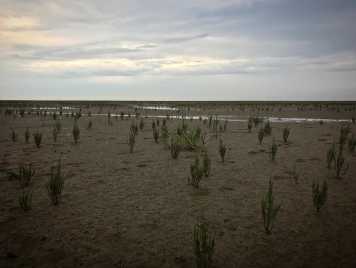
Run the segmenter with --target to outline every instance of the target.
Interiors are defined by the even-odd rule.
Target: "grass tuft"
[[[281,205],[275,205],[274,199],[273,188],[273,184],[271,180],[270,179],[268,190],[266,194],[263,198],[261,202],[261,207],[263,222],[264,227],[266,234],[271,234],[278,212],[280,211]]]
[[[76,120],[73,126],[72,135],[73,135],[74,143],[77,144],[79,140],[80,136],[80,130],[78,125],[77,120]]]
[[[181,145],[179,141],[179,138],[176,136],[172,137],[171,136],[170,146],[170,150],[171,156],[173,159],[177,159],[181,150]]]
[[[58,160],[58,162],[56,166],[52,166],[49,180],[46,186],[49,197],[53,205],[57,206],[59,204],[61,196],[64,186],[64,177],[62,176],[61,169],[61,160]]]
[[[274,138],[273,139],[271,147],[271,160],[274,161],[275,161],[275,158],[278,150],[278,146],[277,145]]]
[[[198,156],[197,155],[193,164],[191,164],[190,169],[191,177],[188,177],[188,184],[189,184],[196,188],[199,188],[200,181],[202,180],[204,173],[203,167],[201,166],[200,161],[200,157]]]
[[[315,207],[317,212],[321,211],[320,210],[324,205],[326,203],[327,197],[328,186],[326,181],[324,181],[322,187],[320,187],[319,182],[315,183],[315,181],[312,186],[312,194],[314,207]]]
[[[32,191],[27,189],[28,190],[23,189],[20,194],[19,198],[18,199],[20,208],[24,211],[28,211],[32,209]]]
[[[193,236],[194,248],[194,250],[196,263],[196,267],[199,268],[207,268],[212,267],[212,262],[214,251],[215,244],[215,240],[214,238],[209,232],[207,225],[203,223],[199,223],[194,226]]]
[[[261,145],[265,134],[263,128],[260,128],[258,134],[258,140],[260,145]]]
[[[42,140],[42,133],[41,133],[37,131],[38,132],[36,132],[33,134],[35,143],[37,148],[40,148]]]
[[[219,152],[221,159],[224,164],[225,161],[225,157],[227,149],[226,145],[223,143],[222,139],[220,139],[219,144]]]
[[[130,129],[129,136],[128,145],[129,143],[129,149],[130,153],[133,153],[134,148],[136,140],[136,138],[135,131],[132,129]]]
[[[24,135],[25,137],[25,142],[28,143],[29,143],[30,136],[30,132],[28,127],[27,127]]]
[[[287,127],[286,126],[283,130],[283,138],[285,144],[286,142],[287,144],[288,140],[290,133],[290,129]]]
[[[17,142],[18,138],[18,134],[15,132],[16,131],[12,129],[11,132],[11,136],[10,134],[12,142]]]
[[[331,168],[333,163],[335,162],[336,158],[336,146],[334,142],[327,152],[326,159],[327,164],[327,168],[329,169]]]

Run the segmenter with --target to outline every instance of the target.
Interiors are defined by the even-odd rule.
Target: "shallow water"
[[[164,106],[142,106],[134,105],[133,107],[137,109],[146,110],[159,110],[174,111],[178,111],[179,109],[174,107]]]
[[[351,122],[351,119],[341,119],[319,118],[306,118],[284,117],[266,117],[260,116],[265,121],[269,121],[272,123],[319,123],[323,120],[323,123],[330,123],[347,122]],[[232,115],[218,115],[217,117],[219,120],[231,122],[248,122],[248,117],[240,117]],[[169,118],[172,119],[198,120],[201,118],[202,120],[210,118],[206,115],[196,116],[169,115]],[[145,115],[141,117],[148,118],[167,118],[167,115]],[[100,113],[96,113],[92,116],[107,116],[107,114]],[[129,117],[135,118],[135,114],[125,114],[124,117]],[[119,116],[121,114],[111,114],[112,117]]]
[[[319,123],[323,120],[323,123],[330,123],[349,122],[353,121],[350,119],[342,119],[320,118],[312,118],[290,117],[280,117],[262,116],[258,116],[265,121],[269,121],[273,123]],[[143,110],[152,110],[159,111],[157,110],[166,111],[174,111],[178,114],[181,110],[177,108],[173,107],[165,106],[140,106],[136,105],[132,107]],[[248,122],[248,116],[224,115],[218,115],[215,117],[222,121],[235,122]],[[192,116],[186,115],[168,115],[172,119],[178,119],[193,120],[206,119],[208,120],[210,116],[206,115],[196,115]],[[38,110],[60,110],[60,107],[34,107],[31,109]],[[167,115],[144,115],[141,117],[154,118],[167,118]],[[92,113],[91,116],[108,116],[108,113]],[[63,106],[62,109],[65,110],[79,110],[75,107]],[[123,117],[129,117],[135,118],[135,114],[124,114]],[[112,112],[111,117],[121,116],[121,114],[113,113]],[[71,114],[67,111],[64,115]]]
[[[35,110],[49,110],[53,111],[54,110],[59,110],[57,111],[61,110],[62,107],[62,110],[77,110],[80,108],[67,106],[62,106],[60,107],[33,107],[30,109]]]

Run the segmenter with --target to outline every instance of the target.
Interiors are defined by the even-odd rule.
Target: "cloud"
[[[27,71],[42,76],[47,76],[67,78],[118,77],[132,77],[133,80],[138,79],[143,76],[159,77],[160,76],[172,77],[177,76],[205,76],[228,75],[255,75],[263,73],[267,74],[284,73],[298,71],[315,71],[315,70],[327,72],[354,71],[356,66],[356,55],[335,55],[331,57],[307,58],[290,57],[242,58],[236,58],[230,59],[222,58],[178,56],[142,59],[118,58],[113,59],[93,58],[50,60],[35,60],[23,63],[20,68]]]
[[[34,83],[44,86],[51,85],[50,80],[61,81],[77,80],[85,88],[92,82],[131,82],[144,90],[153,90],[144,83],[149,76],[154,82],[168,77],[167,87],[175,88],[176,79],[187,79],[187,85],[195,85],[194,81],[204,77],[208,86],[219,77],[230,77],[229,83],[221,84],[222,88],[230,88],[234,81],[240,81],[241,77],[254,77],[257,81],[268,76],[280,75],[285,85],[290,85],[294,75],[302,73],[308,83],[306,71],[320,77],[327,73],[345,88],[349,88],[356,84],[349,74],[356,71],[356,29],[354,25],[356,18],[356,2],[350,0],[340,1],[328,0],[302,1],[286,0],[198,0],[187,1],[184,5],[178,1],[168,0],[146,1],[116,1],[80,0],[76,1],[62,0],[34,0],[30,1],[16,0],[3,0],[0,12],[0,79],[6,80],[10,73],[14,76],[26,75],[33,78]],[[14,88],[21,88],[24,84],[15,80],[10,83]],[[325,86],[321,81],[312,85],[321,88]]]

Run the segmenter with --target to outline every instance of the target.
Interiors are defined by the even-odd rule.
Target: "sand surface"
[[[334,140],[338,140],[340,123],[272,123],[272,135],[265,138],[262,145],[258,144],[256,127],[249,134],[245,122],[229,122],[227,131],[220,135],[228,147],[225,164],[221,162],[218,152],[218,141],[207,127],[200,120],[188,121],[191,126],[198,125],[208,133],[207,147],[212,163],[211,177],[202,179],[200,190],[186,184],[190,166],[194,162],[195,152],[182,152],[177,160],[173,160],[163,144],[156,144],[152,138],[151,119],[145,117],[145,128],[138,135],[134,153],[130,154],[127,142],[132,118],[123,120],[112,118],[112,126],[108,125],[107,116],[97,116],[87,117],[84,112],[78,123],[81,131],[80,142],[74,145],[72,135],[73,119],[65,116],[61,119],[62,129],[55,144],[52,138],[53,118],[27,115],[23,118],[0,115],[1,130],[0,135],[0,267],[195,267],[192,230],[197,221],[207,221],[216,243],[212,267],[356,267],[356,154],[345,150],[345,156],[349,169],[342,179],[335,179],[335,171],[326,167],[326,152]],[[33,193],[32,210],[23,213],[18,203],[18,196],[21,191],[18,181],[9,179],[5,171],[16,170],[19,164],[32,162],[37,171],[32,185]],[[275,201],[283,205],[271,235],[265,235],[261,214],[260,202],[267,189],[270,177],[274,183]],[[49,177],[50,167],[54,164],[61,156],[65,183],[61,204],[56,207],[51,205],[45,186]],[[355,115],[355,111],[324,110],[264,112],[269,115],[285,117],[350,118]],[[329,188],[327,203],[317,215],[312,202],[311,185],[316,180],[327,180]],[[41,148],[36,148],[32,136],[28,145],[24,140],[24,133],[27,126],[32,133],[38,129],[44,136]],[[228,108],[211,111],[207,107],[202,114],[220,114],[248,116],[250,112]],[[275,162],[270,161],[269,152],[273,136],[279,146]],[[289,144],[283,144],[282,131],[286,125],[291,129]],[[167,125],[171,132],[178,126],[180,120],[168,120]],[[295,164],[300,177],[298,183],[290,176]],[[18,142],[12,142],[10,136],[12,128],[19,134]],[[102,109],[101,113],[116,112],[110,107]],[[166,111],[151,111],[146,113],[166,115]],[[89,119],[94,124],[91,130],[86,129]],[[356,126],[351,124],[352,132],[356,134]],[[90,110],[94,113],[99,111],[97,107]]]

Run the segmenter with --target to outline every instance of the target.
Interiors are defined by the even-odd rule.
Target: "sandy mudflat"
[[[206,221],[215,236],[216,245],[213,261],[215,267],[356,267],[356,155],[344,150],[349,169],[342,179],[335,179],[335,171],[326,167],[326,152],[334,140],[338,140],[340,123],[287,123],[291,131],[288,145],[282,142],[282,131],[286,124],[272,123],[272,136],[266,137],[260,146],[257,140],[257,127],[248,134],[246,122],[229,122],[227,131],[220,135],[228,147],[225,164],[221,162],[218,152],[218,141],[200,120],[188,121],[191,126],[200,125],[203,130],[208,132],[208,152],[212,162],[211,176],[202,180],[200,190],[186,184],[190,166],[194,160],[195,152],[182,152],[177,160],[172,160],[168,150],[161,144],[155,144],[152,137],[151,118],[145,118],[145,131],[139,131],[134,153],[130,154],[127,140],[132,119],[111,119],[113,125],[109,127],[106,116],[87,117],[83,109],[83,115],[78,121],[81,132],[80,142],[75,146],[72,136],[73,118],[62,117],[62,129],[57,142],[53,143],[52,135],[53,119],[27,114],[24,118],[0,115],[0,169],[0,267],[118,267],[121,261],[128,267],[195,267],[192,236],[193,226],[199,221]],[[20,162],[33,163],[36,173],[33,183],[33,202],[31,211],[23,212],[18,205],[18,196],[21,190],[18,181],[9,179],[5,171],[17,169]],[[260,205],[261,199],[267,189],[269,177],[273,179],[276,202],[283,204],[271,235],[266,235],[263,228]],[[45,187],[51,167],[61,155],[66,182],[61,202],[57,208],[51,205]],[[260,111],[259,115],[270,115],[281,117],[352,118],[356,111],[339,111],[324,108],[303,111],[291,110]],[[317,215],[312,203],[311,186],[314,180],[327,180],[329,188],[328,201]],[[191,114],[216,114],[248,116],[250,111],[220,107],[214,110],[210,107],[195,111]],[[32,136],[29,144],[24,143],[24,133],[27,126],[32,133],[38,129],[44,134],[42,148],[36,149]],[[268,152],[274,136],[279,146],[275,162],[271,161]],[[300,177],[297,185],[290,174],[295,164]],[[174,131],[180,120],[167,120],[169,131]],[[19,134],[18,142],[12,142],[10,136],[11,127]],[[151,111],[146,113],[166,115],[166,111]],[[85,129],[89,120],[93,122],[92,130]],[[356,136],[356,125],[351,125],[352,131]],[[90,109],[94,114],[100,110],[96,107]],[[101,112],[116,111],[106,107]]]

